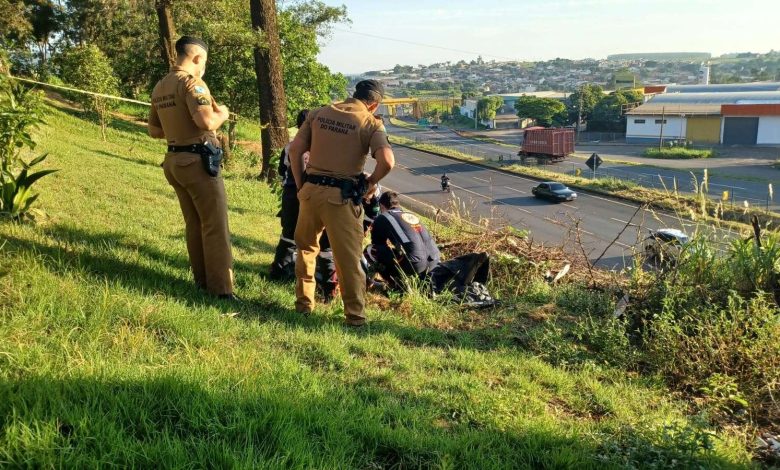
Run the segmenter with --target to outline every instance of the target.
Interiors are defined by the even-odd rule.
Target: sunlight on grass
[[[387,300],[373,299],[368,312],[371,323],[361,331],[345,328],[338,305],[321,307],[309,319],[294,314],[292,286],[273,283],[264,278],[278,237],[277,199],[262,182],[226,175],[238,291],[246,301],[237,307],[199,293],[190,280],[181,218],[175,197],[161,171],[163,144],[147,137],[143,126],[115,120],[104,144],[97,127],[80,119],[76,112],[51,107],[47,125],[37,135],[39,150],[52,153],[46,165],[62,171],[40,182],[40,206],[48,215],[36,226],[0,225],[0,434],[0,465],[14,467],[161,467],[380,468],[596,468],[678,463],[714,467],[742,466],[749,461],[739,437],[686,416],[686,405],[673,399],[660,384],[604,366],[571,369],[554,366],[526,352],[515,340],[530,307],[520,302],[503,310],[466,313],[420,296],[394,300],[397,311],[389,309]],[[710,447],[699,445],[696,436],[710,432],[718,434]]]

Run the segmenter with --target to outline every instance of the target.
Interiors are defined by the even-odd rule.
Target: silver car
[[[675,262],[679,257],[683,248],[690,240],[689,236],[683,232],[677,229],[664,228],[657,230],[650,230],[650,235],[645,239],[644,246],[645,259],[650,262],[662,263]]]

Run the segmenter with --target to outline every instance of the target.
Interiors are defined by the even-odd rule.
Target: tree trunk
[[[250,8],[253,29],[262,33],[262,44],[256,46],[254,52],[256,77],[259,94],[259,104],[261,131],[262,157],[261,177],[269,181],[275,176],[275,170],[270,163],[274,155],[288,143],[289,139],[286,120],[286,103],[282,75],[282,66],[275,0],[250,0]]]
[[[234,147],[235,149],[236,144],[237,132],[236,133],[237,119],[231,119],[228,123],[228,139],[231,151]]]
[[[172,13],[172,0],[156,0],[155,6],[158,18],[159,31],[161,43],[161,51],[163,62],[168,64],[170,68],[175,65],[176,57],[175,44],[174,37],[176,34]]]

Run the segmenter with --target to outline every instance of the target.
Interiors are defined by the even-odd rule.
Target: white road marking
[[[583,194],[587,197],[590,197],[617,204],[635,209],[637,208],[637,205],[633,205],[614,200],[612,199],[606,198],[592,194]]]
[[[634,225],[634,224],[628,221],[627,221],[620,219],[614,218],[610,218],[610,220],[616,221],[620,223],[630,225]]]
[[[472,177],[475,179],[483,182],[490,183],[490,181],[488,180],[477,177]]]
[[[509,190],[523,194],[527,194],[527,192],[514,188],[506,186],[504,186],[504,188]]]

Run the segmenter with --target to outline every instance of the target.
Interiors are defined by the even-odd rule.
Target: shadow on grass
[[[282,291],[293,292],[293,283],[272,283],[266,279],[268,266],[244,261],[235,261],[237,291],[244,301],[237,304],[219,300],[197,289],[190,279],[189,262],[185,256],[166,253],[118,232],[92,233],[70,226],[59,225],[46,229],[45,234],[52,244],[9,237],[4,250],[26,252],[35,256],[51,271],[58,274],[79,273],[101,285],[107,280],[120,284],[126,289],[148,296],[159,294],[180,300],[192,307],[210,305],[225,313],[238,313],[240,321],[253,322],[275,321],[292,327],[314,332],[324,329],[343,328],[347,334],[358,337],[388,334],[413,347],[463,348],[486,351],[501,348],[521,349],[513,323],[496,326],[494,322],[486,321],[467,330],[445,330],[429,327],[405,325],[402,319],[369,319],[368,325],[357,329],[344,325],[344,318],[339,315],[327,315],[318,309],[313,315],[306,317],[295,312],[292,301]],[[235,239],[242,249],[272,251],[273,247],[263,242],[240,236]]]
[[[107,279],[120,284],[126,289],[147,295],[160,294],[178,299],[191,306],[214,305],[224,313],[237,312],[242,321],[275,321],[309,331],[318,331],[324,328],[343,327],[348,334],[360,337],[390,333],[409,346],[450,348],[456,347],[480,350],[488,350],[500,347],[518,347],[510,330],[489,325],[464,331],[442,330],[428,327],[407,326],[400,320],[371,320],[367,326],[355,329],[344,325],[344,317],[323,315],[319,310],[307,317],[296,313],[291,302],[279,299],[279,289],[268,289],[273,285],[292,292],[294,285],[290,283],[270,283],[266,278],[268,266],[242,261],[235,261],[236,280],[238,293],[249,292],[251,296],[242,296],[243,302],[235,304],[218,300],[197,289],[189,277],[189,262],[185,256],[167,254],[144,243],[131,240],[122,233],[110,232],[96,234],[73,227],[60,225],[48,228],[45,233],[54,243],[46,244],[9,236],[5,250],[27,252],[36,256],[53,272],[60,274],[78,272],[100,283]],[[269,244],[240,236],[235,238],[243,249],[274,250]]]
[[[483,416],[454,408],[451,403],[408,393],[391,391],[379,381],[368,379],[347,384],[324,378],[318,387],[326,393],[309,393],[309,377],[301,384],[237,382],[231,376],[215,377],[208,389],[196,377],[186,381],[172,374],[146,379],[59,378],[44,376],[0,378],[0,418],[5,426],[0,448],[3,463],[21,466],[91,467],[109,464],[125,467],[170,467],[379,468],[597,468],[643,462],[641,453],[671,462],[680,452],[651,444],[628,429],[617,435],[631,444],[623,446],[612,442],[613,436],[588,437],[569,430],[564,422],[557,426],[534,422],[520,430],[498,430]]]
[[[161,164],[132,158],[119,155],[101,150],[96,150],[95,153],[127,162],[143,166],[147,166],[156,168],[162,171]]]
[[[9,236],[4,249],[9,252],[25,252],[37,257],[48,269],[55,273],[62,274],[73,272],[81,273],[99,282],[109,280],[120,284],[127,289],[148,295],[159,293],[180,299],[193,306],[208,304],[220,307],[222,311],[235,311],[234,305],[217,299],[196,288],[193,282],[171,273],[171,269],[189,274],[190,269],[189,262],[185,256],[173,255],[160,251],[144,243],[131,240],[120,232],[91,233],[71,226],[58,225],[46,229],[44,233],[52,240],[52,245]],[[146,266],[134,261],[120,258],[116,252],[124,254],[129,258],[139,258],[135,253],[152,266]],[[256,270],[257,266],[249,264],[235,263],[238,270]],[[253,309],[259,306],[249,304],[247,308]],[[279,311],[290,310],[277,306]]]

